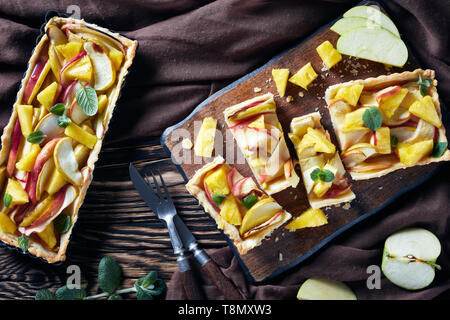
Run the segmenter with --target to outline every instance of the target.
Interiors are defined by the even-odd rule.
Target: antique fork
[[[179,217],[169,192],[159,170],[157,170],[157,174],[164,192],[163,193],[155,175],[155,171],[150,172],[152,179],[144,173],[145,181],[134,166],[130,164],[129,169],[131,179],[139,193],[146,203],[158,217],[166,223],[169,233],[174,251],[177,256],[177,262],[183,275],[184,286],[187,295],[192,299],[203,299],[203,293],[197,289],[199,286],[195,284],[195,280],[194,275],[190,267],[184,248],[187,248],[193,252],[195,257],[199,262],[202,269],[216,286],[224,295],[226,300],[241,300],[243,297],[231,281],[226,277],[215,263],[206,254],[203,250],[198,248],[197,242],[192,234]],[[156,188],[156,193],[152,189]]]

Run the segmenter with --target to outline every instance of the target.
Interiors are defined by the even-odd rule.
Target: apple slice
[[[403,142],[409,139],[414,135],[416,128],[412,127],[404,126],[400,126],[402,127],[398,127],[392,128],[390,130],[390,135],[393,136],[397,137],[398,141],[399,142]]]
[[[341,35],[353,29],[364,27],[368,28],[375,27],[383,27],[377,23],[373,20],[368,19],[364,17],[354,16],[349,16],[338,20],[336,23],[334,23],[332,27],[329,28],[340,35]]]
[[[266,174],[273,177],[277,175],[277,174],[283,167],[285,162],[289,160],[290,160],[290,154],[285,141],[284,139],[280,139],[278,143],[274,150],[267,161],[265,166]]]
[[[357,300],[357,298],[352,290],[345,284],[341,282],[336,281],[317,278],[309,278],[303,283],[298,292],[297,297],[298,300]]]
[[[390,32],[382,28],[358,28],[349,31],[340,37],[337,42],[337,48],[340,53],[352,56],[399,67],[403,67],[408,59],[408,49],[402,40]]]
[[[114,67],[111,61],[108,56],[104,51],[102,47],[93,42],[88,42],[84,44],[84,48],[88,54],[90,58],[93,65],[94,71],[94,89],[98,91],[103,91],[107,89],[114,83],[116,76]]]
[[[419,121],[417,127],[414,132],[414,134],[409,137],[409,138],[401,142],[413,143],[425,140],[434,139],[435,133],[435,126],[422,119],[419,119]]]
[[[29,237],[33,232],[41,232],[67,207],[74,201],[78,193],[76,188],[70,185],[67,185],[60,190],[55,196],[53,201],[47,209],[35,220],[27,227],[20,227],[19,231]]]
[[[37,202],[36,198],[37,190],[37,184],[39,176],[46,162],[53,156],[53,152],[57,143],[62,138],[57,138],[48,142],[42,149],[39,153],[35,161],[33,171],[30,172],[28,188],[27,189],[31,202],[35,205]]]
[[[50,69],[50,65],[47,59],[42,58],[37,61],[31,74],[27,82],[23,95],[22,100],[25,104],[30,105],[37,93],[45,79]]]
[[[357,17],[364,18],[370,20],[374,24],[379,25],[389,31],[397,37],[400,37],[399,31],[395,25],[389,17],[383,13],[377,8],[370,6],[357,6],[350,9],[343,14],[344,18],[353,17]]]
[[[434,234],[427,230],[420,228],[410,228],[404,230],[398,231],[387,238],[385,243],[381,267],[384,274],[390,281],[398,286],[408,290],[418,290],[426,287],[431,284],[435,276],[435,268],[441,268],[435,263],[441,252],[441,245],[438,238]]]
[[[82,175],[78,168],[78,163],[74,152],[72,146],[71,138],[67,137],[61,139],[56,145],[54,150],[53,157],[55,165],[58,171],[63,174],[66,179],[71,183],[78,186],[82,185]]]
[[[17,118],[14,129],[13,134],[10,151],[9,152],[9,156],[7,165],[6,172],[7,177],[12,177],[14,170],[18,151],[22,135],[21,127],[18,116]]]
[[[239,231],[241,235],[245,234],[248,231],[262,224],[267,221],[273,217],[283,209],[274,199],[270,198],[266,198],[259,201],[248,210],[243,219]]]
[[[64,133],[65,129],[59,126],[57,120],[58,118],[59,117],[51,113],[49,113],[41,119],[38,123],[35,128],[35,131],[40,130],[43,134],[44,132],[45,137],[41,145],[45,144],[49,141],[62,136]]]
[[[282,215],[284,211],[282,210],[280,210],[271,218],[265,222],[249,230],[243,234],[243,238],[246,238],[255,233],[261,230],[282,220]]]
[[[36,201],[40,201],[42,195],[50,178],[51,178],[52,174],[55,170],[55,166],[54,162],[52,158],[49,158],[45,163],[41,171],[38,176],[36,187]]]
[[[77,124],[80,124],[90,117],[84,113],[81,109],[76,99],[74,99],[68,111],[68,115],[71,119],[71,120]]]

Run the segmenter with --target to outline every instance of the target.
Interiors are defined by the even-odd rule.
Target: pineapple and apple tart
[[[368,179],[382,176],[398,169],[437,162],[450,160],[450,155],[444,126],[441,119],[441,112],[434,70],[417,70],[410,72],[406,72],[353,81],[332,86],[327,89],[325,95],[331,117],[341,148],[341,159],[354,180]]]
[[[82,20],[54,17],[45,25],[45,32],[33,52],[10,118],[1,138],[0,167],[1,208],[0,217],[0,239],[7,244],[20,248],[51,263],[64,260],[68,242],[80,208],[93,175],[93,171],[122,85],[135,54],[137,42]]]
[[[325,131],[320,122],[321,117],[319,112],[316,112],[292,119],[291,123],[289,136],[294,145],[298,157],[304,184],[309,202],[312,208],[315,209],[344,202],[348,202],[354,199],[356,195],[350,190],[351,185],[345,176],[345,170],[335,146],[331,141],[328,131]]]
[[[295,188],[298,184],[300,179],[295,172],[288,148],[287,147],[282,128],[276,113],[276,105],[272,94],[269,93],[264,95],[253,98],[238,104],[227,108],[224,112],[225,120],[235,139],[240,149],[244,155],[259,185],[269,194],[273,194],[281,191],[289,187]]]
[[[236,169],[229,166],[223,158],[219,156],[198,170],[186,186],[187,190],[195,197],[204,208],[215,220],[219,228],[231,238],[240,254],[244,254],[248,251],[257,246],[278,227],[290,219],[291,215],[287,212],[271,197],[259,189],[252,177],[243,177]]]

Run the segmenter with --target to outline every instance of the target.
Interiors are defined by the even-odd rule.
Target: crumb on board
[[[289,96],[286,97],[286,101],[289,103],[293,101],[293,97],[289,95]]]
[[[346,210],[347,210],[351,208],[351,206],[349,202],[348,202],[341,207]]]
[[[302,98],[304,97],[304,92],[301,91],[297,94]]]
[[[277,237],[273,240],[276,242],[280,241],[279,240],[279,237]]]
[[[383,189],[383,186],[379,186],[378,189],[381,190]]]
[[[184,138],[182,141],[182,145],[183,149],[188,149],[188,150],[192,149],[193,145],[192,141],[188,138]]]
[[[254,87],[254,89],[253,89],[255,93],[258,93],[262,91],[263,90],[259,87]]]
[[[283,261],[283,255],[280,251],[279,254],[279,261]]]

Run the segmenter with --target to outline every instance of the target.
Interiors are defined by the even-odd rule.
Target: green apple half
[[[408,290],[418,290],[427,287],[433,280],[435,276],[435,268],[441,269],[435,262],[441,251],[441,246],[437,237],[432,233],[427,230],[420,228],[409,228],[395,233],[388,237],[385,243],[381,267],[384,274],[390,281],[398,286]]]
[[[337,49],[340,53],[386,64],[398,67],[402,67],[406,62],[408,58],[408,51],[406,46],[402,40],[389,31],[383,28],[368,28],[362,27],[360,28],[353,29],[343,34],[337,41]]]
[[[300,288],[297,295],[297,300],[357,300],[356,296],[352,290],[345,284],[341,282],[336,281],[317,278],[310,278],[305,281]]]
[[[382,26],[375,22],[375,21],[360,17],[346,17],[348,18],[343,18],[334,23],[332,27],[329,28],[340,35],[341,35],[353,29],[364,27],[369,28],[381,28]]]
[[[391,19],[377,8],[370,6],[355,6],[343,14],[344,18],[355,17],[364,18],[370,20],[379,25],[385,29],[388,30],[396,36],[400,37],[399,31]]]

